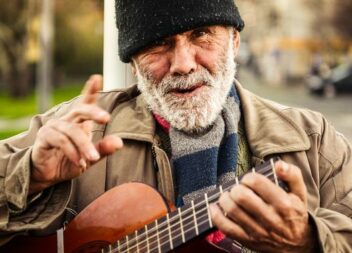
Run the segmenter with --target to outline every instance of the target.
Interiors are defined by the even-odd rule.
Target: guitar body
[[[140,183],[127,183],[109,190],[89,205],[70,222],[66,227],[64,231],[64,253],[91,253],[101,252],[101,249],[119,240],[159,218],[165,216],[174,207],[169,207],[159,192],[147,185]],[[48,237],[29,237],[21,236],[14,239],[4,246],[0,248],[0,252],[13,253],[57,253],[57,239],[56,234]],[[175,250],[177,252],[224,252],[226,252],[209,243],[203,237],[199,237]],[[134,249],[130,252],[136,252]]]

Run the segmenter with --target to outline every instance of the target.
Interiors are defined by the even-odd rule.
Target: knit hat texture
[[[233,26],[240,32],[244,27],[244,23],[233,0],[116,0],[116,23],[119,30],[119,55],[121,60],[126,63],[130,62],[133,55],[154,42],[163,38],[193,29],[198,27],[214,25],[220,25]]]

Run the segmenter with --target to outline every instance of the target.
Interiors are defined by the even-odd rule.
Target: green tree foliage
[[[87,0],[83,1],[61,0],[57,0],[55,22],[56,29],[55,50],[55,60],[56,70],[61,74],[72,76],[86,76],[95,73],[102,73],[103,55],[103,11],[102,0]]]
[[[103,0],[84,0],[80,1],[64,0],[53,0],[55,4],[54,66],[54,73],[55,77],[62,76],[79,77],[83,75],[86,76],[92,73],[102,73],[103,51]],[[35,85],[35,66],[40,56],[40,52],[37,52],[35,57],[29,57],[29,52],[39,46],[38,41],[38,36],[39,28],[33,29],[33,24],[40,20],[40,15],[42,4],[42,0],[0,0],[0,90],[6,90],[13,97],[22,97],[28,95],[33,89]],[[58,80],[55,81],[53,85],[57,85]]]
[[[0,70],[3,81],[3,85],[10,93],[13,97],[20,97],[28,94],[30,87],[29,79],[30,77],[30,70],[29,65],[26,59],[26,46],[28,35],[27,24],[32,15],[36,15],[36,0],[13,0],[9,1],[5,0],[0,0],[0,55],[2,59],[0,62]]]

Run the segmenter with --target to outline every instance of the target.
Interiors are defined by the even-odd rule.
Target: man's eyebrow
[[[155,40],[149,44],[146,48],[146,49],[150,49],[154,47],[162,45],[166,42],[167,42],[167,38],[159,38]]]
[[[196,27],[193,31],[205,30],[209,30],[210,32],[210,28],[208,27],[198,27],[197,29]]]

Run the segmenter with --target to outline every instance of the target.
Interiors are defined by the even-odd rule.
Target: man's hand
[[[314,252],[317,243],[315,233],[308,223],[307,198],[306,188],[302,176],[300,169],[292,165],[280,161],[275,164],[275,169],[277,176],[288,184],[290,190],[289,194],[277,186],[267,178],[262,175],[253,173],[248,174],[244,177],[239,185],[233,187],[230,192],[223,193],[219,200],[219,204],[210,206],[213,223],[216,226],[227,236],[241,243],[248,248],[262,252],[298,252],[296,253]]]
[[[96,162],[105,156],[111,154],[123,146],[122,141],[118,136],[107,136],[93,145],[91,138],[92,123],[106,124],[110,120],[110,115],[96,105],[97,97],[97,93],[101,88],[103,78],[99,75],[93,75],[87,82],[83,90],[80,103],[63,117],[56,119],[49,120],[38,132],[33,148],[31,156],[32,163],[31,172],[31,180],[29,190],[29,194],[38,192],[59,182],[72,179],[82,174],[87,168],[89,164]]]

